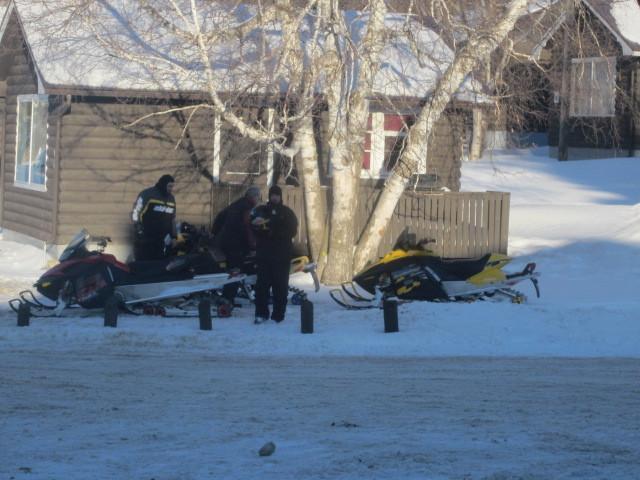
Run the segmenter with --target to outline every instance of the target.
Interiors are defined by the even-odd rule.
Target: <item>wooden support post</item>
[[[105,301],[104,312],[104,327],[116,328],[117,326],[119,306],[120,303],[118,298],[115,296],[111,296]]]
[[[398,319],[397,300],[393,299],[383,299],[383,305],[384,325],[385,333],[394,333],[399,331]]]
[[[568,160],[568,152],[569,148],[568,144],[569,126],[570,91],[569,84],[569,77],[571,73],[569,45],[569,26],[574,23],[567,21],[564,26],[563,37],[563,51],[561,79],[560,104],[559,134],[558,145],[558,160],[563,161]],[[569,15],[573,18],[573,11]]]
[[[212,330],[211,303],[210,300],[205,298],[200,301],[198,307],[200,330],[208,331]]]
[[[301,334],[312,334],[314,329],[314,312],[313,303],[305,298],[301,304]]]
[[[625,111],[627,116],[628,128],[628,137],[627,141],[628,155],[630,157],[634,157],[635,147],[636,127],[635,116],[637,112],[637,74],[636,65],[635,62],[626,65],[623,71],[625,71],[628,77],[627,84],[627,90],[630,104],[626,106]]]
[[[21,302],[18,308],[17,319],[17,326],[22,327],[29,326],[30,322],[30,306],[26,303]]]

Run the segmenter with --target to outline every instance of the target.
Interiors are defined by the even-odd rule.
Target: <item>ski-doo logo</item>
[[[174,208],[169,206],[163,205],[156,205],[153,209],[153,211],[158,212],[166,213],[170,214],[174,213]]]

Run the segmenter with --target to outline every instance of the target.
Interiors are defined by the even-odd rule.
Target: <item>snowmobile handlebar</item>
[[[436,240],[432,238],[423,238],[425,239],[421,239],[417,244],[417,246],[421,247],[425,246],[430,243],[436,243]]]
[[[95,242],[98,247],[98,251],[102,252],[107,247],[108,243],[112,242],[111,238],[107,236],[91,236],[90,239],[91,242]]]

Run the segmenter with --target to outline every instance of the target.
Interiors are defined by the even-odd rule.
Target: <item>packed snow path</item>
[[[0,416],[2,420],[0,479],[205,479],[363,478],[468,479],[634,479],[640,470],[640,361],[635,359],[464,359],[257,357],[220,357],[198,354],[88,348],[63,354],[41,350],[0,352]],[[258,457],[258,449],[268,440],[276,443],[276,451],[271,457]]]

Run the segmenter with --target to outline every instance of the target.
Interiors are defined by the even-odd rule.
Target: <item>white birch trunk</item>
[[[481,60],[488,57],[498,46],[513,28],[516,22],[526,11],[528,0],[511,0],[504,15],[495,25],[493,31],[473,35],[465,46],[457,55],[436,86],[432,99],[422,110],[415,124],[410,130],[406,149],[385,186],[363,235],[357,246],[354,261],[354,267],[357,272],[373,257],[387,227],[389,220],[413,173],[417,171],[421,156],[423,156],[430,135],[436,122],[467,75],[477,67]]]
[[[484,139],[484,117],[482,109],[478,108],[473,108],[473,127],[472,138],[469,155],[469,160],[474,161],[479,159],[482,155]]]
[[[310,114],[301,118],[293,133],[293,146],[298,152],[296,157],[297,165],[301,175],[304,198],[306,224],[307,228],[307,235],[311,256],[317,263],[324,263],[322,252],[322,246],[326,217],[325,201],[322,194],[317,150],[313,127],[313,119]]]
[[[335,43],[332,48],[334,53],[328,60],[328,66],[335,72],[328,82],[327,97],[332,134],[329,142],[331,149],[332,185],[332,199],[331,220],[328,247],[328,262],[322,277],[324,283],[335,284],[351,279],[353,272],[353,254],[356,231],[354,221],[357,210],[360,176],[364,138],[369,110],[369,102],[381,52],[384,45],[384,22],[387,9],[384,0],[372,0],[371,5],[371,13],[365,36],[357,59],[351,60],[360,64],[360,75],[356,85],[350,85],[344,80],[351,77],[349,61],[337,54],[338,48]]]
[[[332,204],[328,248],[328,262],[322,276],[323,283],[336,284],[350,279],[352,272],[353,251],[355,238],[354,215],[357,205],[357,182],[354,182],[355,173],[349,157],[349,151],[336,149],[332,153],[332,163],[334,167],[332,173]]]

